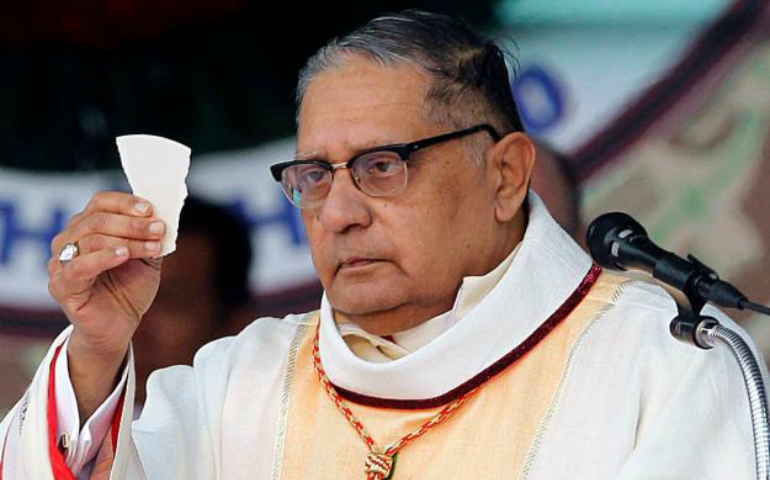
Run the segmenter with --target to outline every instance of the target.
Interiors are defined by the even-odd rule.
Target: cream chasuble
[[[586,327],[612,305],[627,278],[603,273],[575,309],[563,319],[553,318],[555,327],[535,346],[490,380],[478,379],[479,390],[447,422],[436,427],[424,436],[407,445],[398,455],[392,478],[447,479],[493,479],[516,478],[532,449],[531,457],[537,453],[532,441],[557,393],[557,388],[566,370],[570,352]],[[294,380],[290,390],[287,430],[284,446],[282,480],[306,479],[364,478],[364,461],[369,451],[326,394],[313,373],[312,356],[313,341],[317,320],[315,316],[312,323],[298,333],[301,337],[296,354]],[[352,411],[381,446],[392,442],[415,430],[437,413],[442,408],[399,408],[398,402],[371,399],[368,403],[383,403],[383,407],[350,404]]]
[[[438,329],[438,337],[391,362],[366,361],[353,353],[338,329],[326,297],[319,313],[256,320],[236,337],[217,340],[198,351],[193,367],[175,366],[152,374],[142,417],[133,423],[133,359],[129,356],[124,399],[106,439],[105,462],[94,471],[113,480],[278,480],[283,478],[362,479],[367,448],[321,389],[313,370],[310,345],[317,327],[319,355],[328,377],[380,445],[398,438],[473,385],[481,385],[478,391],[446,421],[408,445],[400,452],[392,479],[621,480],[753,480],[754,464],[750,417],[742,377],[729,353],[722,349],[701,351],[672,339],[667,326],[676,313],[674,301],[658,287],[605,274],[597,276],[589,257],[557,226],[535,194],[530,195],[529,226],[518,250],[496,284],[457,321]],[[75,478],[57,447],[53,360],[70,333],[70,327],[56,339],[25,395],[0,424],[0,476],[4,480],[67,480]],[[714,308],[705,312],[740,332],[740,327]],[[69,456],[78,456],[77,445],[71,447]],[[111,442],[115,460],[109,469]]]

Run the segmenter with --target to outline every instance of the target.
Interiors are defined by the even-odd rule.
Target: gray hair
[[[406,11],[376,18],[349,34],[332,40],[309,59],[299,75],[297,93],[298,121],[301,104],[308,87],[315,77],[324,71],[341,68],[352,58],[367,59],[388,68],[408,63],[426,73],[433,81],[426,97],[427,117],[460,129],[468,127],[470,123],[489,123],[502,135],[514,131],[524,131],[511,91],[504,53],[492,40],[482,35],[464,22],[444,15],[415,10]]]

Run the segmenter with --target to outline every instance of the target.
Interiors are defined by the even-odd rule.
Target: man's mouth
[[[376,263],[380,261],[379,259],[369,258],[351,257],[340,262],[338,267],[338,271],[347,270],[351,270],[368,266]]]

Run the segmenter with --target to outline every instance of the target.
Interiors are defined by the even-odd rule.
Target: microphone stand
[[[770,427],[768,423],[768,415],[766,393],[759,365],[755,356],[747,344],[736,332],[720,324],[715,318],[702,315],[700,313],[706,302],[693,286],[680,291],[669,289],[677,303],[678,315],[670,324],[670,331],[675,338],[705,350],[721,345],[727,347],[738,362],[748,394],[751,414],[755,452],[756,476],[757,480],[770,480]]]
[[[646,231],[636,220],[621,211],[602,215],[593,221],[588,228],[586,239],[592,256],[601,266],[613,270],[637,269],[650,273],[665,286],[677,302],[678,314],[670,324],[670,330],[674,337],[703,349],[710,349],[718,345],[726,346],[738,362],[748,392],[754,439],[757,480],[770,480],[770,434],[765,387],[758,362],[750,348],[737,333],[721,325],[716,319],[700,314],[707,301],[730,308],[748,309],[770,316],[770,308],[750,301],[733,286],[720,280],[716,272],[691,255],[686,260],[655,245],[649,238]]]

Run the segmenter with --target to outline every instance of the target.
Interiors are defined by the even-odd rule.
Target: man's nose
[[[321,208],[319,215],[319,221],[324,228],[335,233],[340,233],[353,228],[367,228],[371,222],[371,215],[365,200],[365,194],[358,189],[354,183],[350,170],[344,169],[335,172],[330,191]]]

